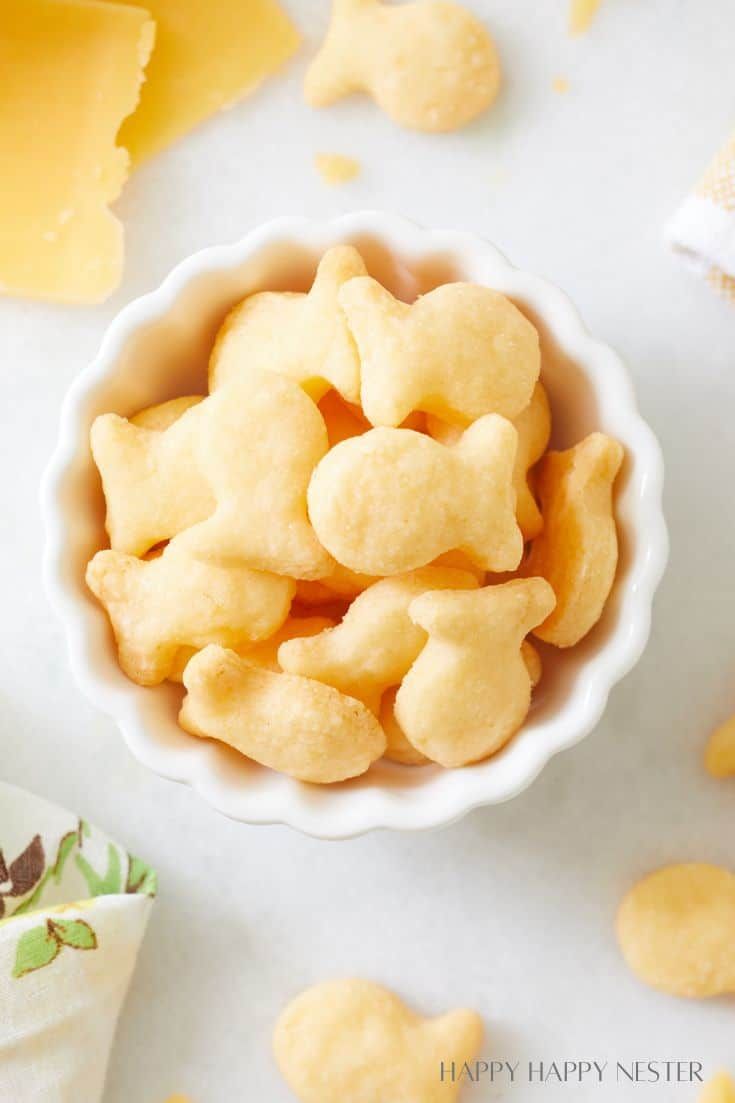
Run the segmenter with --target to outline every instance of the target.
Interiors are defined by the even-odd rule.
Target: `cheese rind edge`
[[[104,300],[118,285],[123,270],[123,228],[108,206],[119,194],[128,175],[129,155],[116,141],[120,125],[137,105],[145,67],[154,45],[155,25],[146,9],[92,0],[20,0],[8,8],[0,50],[0,68],[3,72],[5,107],[0,132],[0,161],[7,165],[0,223],[0,289],[5,293],[67,303],[94,303]]]

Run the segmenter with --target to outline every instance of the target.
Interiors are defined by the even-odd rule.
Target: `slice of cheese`
[[[139,108],[122,128],[120,139],[137,162],[168,145],[216,111],[229,106],[245,96],[286,61],[298,47],[299,36],[291,21],[274,0],[141,0],[157,21],[156,46],[148,70]]]
[[[115,142],[122,121],[135,108],[145,65],[153,45],[155,27],[145,9],[92,0],[0,0],[0,291],[65,302],[95,302],[104,299],[120,282],[123,260],[123,231],[107,205],[118,196],[127,175],[129,157]]]

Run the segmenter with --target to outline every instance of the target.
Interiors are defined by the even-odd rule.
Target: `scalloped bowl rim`
[[[43,570],[46,593],[65,630],[71,669],[80,689],[94,705],[115,719],[133,755],[158,774],[191,785],[213,808],[234,819],[254,824],[285,824],[313,836],[328,839],[348,838],[376,828],[419,830],[449,824],[476,807],[506,801],[528,787],[553,756],[579,742],[594,729],[603,714],[610,691],[637,662],[649,638],[653,598],[668,559],[668,537],[662,508],[663,458],[655,436],[638,411],[631,381],[617,353],[591,336],[567,296],[553,284],[515,268],[496,247],[468,232],[428,230],[404,218],[375,211],[363,211],[326,221],[281,217],[257,228],[235,243],[205,248],[179,263],[155,290],[127,304],[109,325],[95,360],[75,377],[62,405],[58,441],[41,483],[41,505],[46,537]],[[384,241],[396,256],[419,258],[437,251],[480,261],[505,291],[515,290],[531,303],[565,351],[573,355],[602,403],[616,405],[626,424],[626,450],[636,455],[635,513],[638,549],[630,565],[617,628],[580,676],[563,708],[537,729],[534,741],[525,743],[520,754],[505,753],[463,770],[447,771],[441,795],[416,788],[402,791],[377,786],[341,795],[348,798],[335,802],[328,787],[305,786],[287,777],[263,799],[256,784],[245,791],[228,784],[218,744],[192,739],[185,750],[160,747],[151,737],[137,697],[122,685],[111,687],[98,676],[88,636],[87,613],[64,577],[67,518],[63,497],[65,480],[80,446],[84,403],[88,392],[112,373],[119,350],[137,328],[164,316],[192,280],[208,273],[233,269],[274,241],[321,249],[360,233]]]

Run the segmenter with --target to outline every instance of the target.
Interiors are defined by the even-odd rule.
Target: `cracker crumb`
[[[735,716],[732,716],[715,730],[710,737],[705,754],[705,764],[708,771],[714,778],[725,778],[735,775]]]
[[[568,79],[562,76],[558,76],[553,79],[552,86],[554,91],[559,94],[566,94],[569,90],[570,87]]]
[[[338,186],[348,182],[358,176],[361,170],[360,162],[353,158],[335,153],[316,153],[314,159],[315,168],[325,182],[331,186]]]
[[[602,0],[570,0],[569,19],[569,30],[571,34],[580,34],[586,32],[590,27],[599,7],[600,7]]]

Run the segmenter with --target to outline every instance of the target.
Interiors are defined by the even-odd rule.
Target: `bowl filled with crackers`
[[[204,250],[179,265],[156,291],[128,305],[111,324],[96,360],[74,381],[63,406],[59,441],[43,484],[46,588],[66,631],[72,670],[85,695],[116,720],[134,755],[159,774],[190,784],[218,811],[248,823],[285,823],[319,837],[341,839],[378,827],[420,829],[451,822],[475,807],[505,800],[525,789],[554,754],[577,743],[597,725],[611,689],[639,659],[649,635],[652,602],[669,551],[662,509],[663,463],[657,440],[638,412],[630,380],[616,353],[590,336],[563,292],[513,267],[493,246],[470,234],[434,231],[376,211],[321,222],[281,218],[233,244]]]

